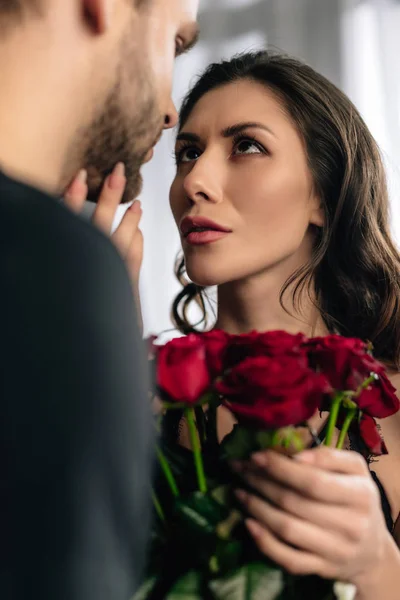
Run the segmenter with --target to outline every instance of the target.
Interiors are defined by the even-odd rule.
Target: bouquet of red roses
[[[249,459],[252,453],[266,449],[292,454],[305,448],[305,431],[309,430],[308,420],[319,411],[329,411],[325,439],[318,442],[342,448],[349,431],[358,436],[366,457],[387,453],[375,420],[390,416],[399,410],[399,402],[382,366],[372,355],[369,345],[359,340],[335,335],[310,339],[281,331],[231,336],[219,330],[175,339],[163,346],[153,347],[158,395],[163,407],[158,423],[161,433],[158,451],[159,475],[153,496],[156,515],[147,580],[135,599],[196,599],[223,600],[228,599],[297,600],[304,598],[319,600],[335,599],[334,582],[314,577],[294,577],[260,554],[244,525],[245,517],[232,492],[238,485],[237,476],[230,467],[231,461]],[[236,422],[231,433],[220,442],[217,429],[217,415],[221,405],[231,412]],[[179,430],[183,422],[192,450],[183,447],[179,442]]]

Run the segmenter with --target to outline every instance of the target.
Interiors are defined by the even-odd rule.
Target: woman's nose
[[[219,178],[214,165],[213,167],[203,154],[195,163],[190,171],[185,178],[183,185],[185,193],[189,201],[193,204],[204,201],[215,203],[221,202],[223,195],[222,190],[222,186],[219,182]]]

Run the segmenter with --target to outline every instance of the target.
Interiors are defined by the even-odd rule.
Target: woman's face
[[[176,145],[177,171],[170,193],[170,203],[175,220],[180,231],[187,272],[192,281],[202,286],[217,285],[249,278],[269,271],[282,269],[294,271],[310,259],[313,240],[309,225],[323,226],[323,216],[319,199],[314,195],[312,181],[302,140],[278,96],[261,84],[248,80],[242,80],[209,92],[197,104],[178,136]]]

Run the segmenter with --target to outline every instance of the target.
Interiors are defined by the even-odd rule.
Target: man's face
[[[132,0],[119,0],[114,22],[111,43],[107,41],[107,53],[99,54],[98,77],[105,71],[109,71],[108,79],[102,99],[89,125],[83,133],[81,147],[84,154],[84,166],[88,169],[89,200],[96,201],[103,181],[117,162],[125,162],[127,185],[123,202],[129,202],[139,194],[141,187],[140,167],[151,157],[151,150],[161,135],[163,129],[176,126],[177,114],[171,98],[174,58],[185,51],[195,42],[198,32],[196,21],[199,0],[143,0],[139,8],[135,8]]]

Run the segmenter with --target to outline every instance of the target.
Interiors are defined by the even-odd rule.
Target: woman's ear
[[[325,213],[323,204],[319,198],[315,197],[313,200],[310,217],[310,224],[314,225],[321,228],[325,225]]]

